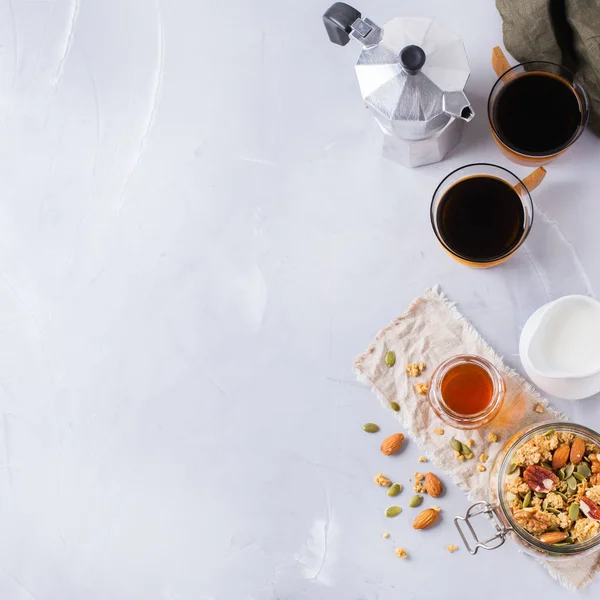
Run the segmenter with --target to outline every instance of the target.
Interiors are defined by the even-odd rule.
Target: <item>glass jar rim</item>
[[[428,398],[430,405],[437,416],[446,423],[460,429],[476,429],[490,422],[497,415],[501,408],[504,400],[506,389],[504,380],[498,369],[488,360],[480,356],[463,354],[448,358],[439,365],[433,373],[428,394]],[[451,409],[444,400],[441,388],[443,380],[450,370],[461,364],[475,364],[483,369],[490,378],[493,387],[491,400],[485,408],[474,414],[461,414]]]
[[[590,103],[587,93],[579,80],[571,70],[564,66],[551,61],[537,60],[531,61],[524,61],[512,67],[502,74],[494,83],[488,96],[487,109],[488,121],[493,133],[502,144],[509,148],[511,152],[525,159],[541,159],[554,157],[562,153],[580,138],[586,126],[589,119]],[[558,150],[549,154],[547,153],[523,153],[509,145],[505,141],[500,135],[492,117],[492,98],[497,87],[509,74],[522,67],[534,65],[549,66],[563,71],[571,77],[572,84],[564,77],[557,75],[573,88],[581,107],[582,119],[575,134]],[[578,86],[576,89],[574,83]]]
[[[497,474],[497,487],[498,503],[503,516],[509,524],[512,531],[519,537],[523,539],[534,548],[546,554],[561,556],[579,555],[600,545],[600,533],[588,540],[559,547],[545,544],[516,523],[511,511],[508,507],[508,501],[506,497],[505,482],[507,472],[510,467],[512,458],[517,449],[541,432],[546,432],[552,429],[556,431],[571,433],[585,438],[600,447],[600,434],[587,427],[564,421],[547,421],[535,426],[530,426],[513,436],[514,440],[505,452]]]
[[[511,177],[518,181],[513,187],[519,186],[526,192],[527,206],[523,197],[519,195],[521,201],[525,212],[530,211],[531,217],[524,233],[517,245],[501,255],[484,260],[477,260],[477,264],[495,263],[511,256],[526,240],[532,228],[535,216],[534,204],[530,193],[527,187],[519,177],[507,168],[491,163],[480,162],[478,163],[470,163],[457,168],[450,172],[440,181],[433,194],[430,206],[430,217],[432,228],[440,244],[452,255],[464,260],[471,261],[473,259],[462,255],[448,245],[439,232],[439,228],[437,222],[436,199],[439,194],[444,194],[440,191],[447,180],[460,171],[473,167],[491,167],[505,172]],[[485,177],[489,176],[481,172],[480,176]]]

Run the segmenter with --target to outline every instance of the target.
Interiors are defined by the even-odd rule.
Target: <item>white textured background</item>
[[[463,550],[448,556],[444,546],[459,540],[449,517],[466,510],[464,495],[453,487],[442,501],[446,517],[440,528],[415,534],[408,511],[391,523],[382,516],[387,500],[371,479],[381,469],[404,481],[417,467],[418,450],[409,442],[400,460],[387,462],[360,426],[367,420],[395,429],[370,392],[354,383],[350,366],[375,333],[425,288],[437,282],[513,367],[520,327],[537,305],[565,293],[600,290],[599,140],[588,134],[551,168],[544,184],[534,195],[540,211],[526,248],[505,266],[485,272],[470,271],[447,258],[438,247],[428,222],[429,199],[438,181],[454,167],[479,159],[506,165],[486,129],[485,102],[494,77],[489,61],[492,46],[501,41],[500,20],[492,3],[479,0],[374,0],[357,8],[380,24],[397,15],[435,16],[464,38],[473,73],[467,89],[477,114],[458,150],[445,162],[409,172],[380,158],[378,133],[360,99],[353,69],[359,44],[339,48],[329,44],[320,18],[328,2],[165,0],[0,0],[0,599],[5,600],[280,600],[505,599],[531,589],[537,598],[571,598],[534,563],[510,547],[472,558]],[[600,411],[596,399],[559,405],[576,420],[600,429]],[[395,543],[407,547],[412,559],[403,563],[392,554]],[[599,580],[579,596],[594,599],[600,591]],[[388,528],[394,541],[380,539]]]

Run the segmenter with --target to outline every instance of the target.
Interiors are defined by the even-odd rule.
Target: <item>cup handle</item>
[[[505,55],[500,47],[497,46],[492,49],[492,66],[498,78],[502,77],[505,73],[511,69],[511,67]]]
[[[538,167],[536,169],[523,179],[523,183],[527,190],[530,192],[537,188],[543,180],[547,172],[544,167]],[[519,188],[522,184],[518,184],[515,188]]]

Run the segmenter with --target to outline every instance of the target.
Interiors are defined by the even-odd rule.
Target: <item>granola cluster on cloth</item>
[[[557,432],[550,430],[544,434],[535,436],[518,448],[514,454],[505,482],[506,500],[517,524],[546,544],[557,546],[583,542],[600,534],[600,448],[595,444],[570,432]]]

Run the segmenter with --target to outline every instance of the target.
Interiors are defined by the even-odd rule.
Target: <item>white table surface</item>
[[[327,1],[87,0],[1,0],[0,9],[0,597],[4,600],[271,600],[505,599],[528,589],[538,598],[571,598],[541,568],[510,546],[471,558],[463,548],[449,556],[445,545],[460,542],[450,518],[468,507],[464,494],[451,485],[443,502],[445,522],[427,533],[412,532],[409,510],[391,523],[382,516],[386,504],[371,478],[387,466],[374,441],[359,429],[365,420],[396,429],[369,390],[353,381],[352,362],[378,331],[428,286],[438,283],[511,366],[521,368],[516,354],[519,331],[528,315],[551,296],[600,290],[599,140],[589,133],[555,164],[534,196],[540,210],[526,248],[503,267],[481,272],[466,269],[444,255],[430,230],[428,208],[435,184],[453,168],[474,161],[498,162],[524,177],[528,170],[506,163],[486,130],[485,102],[494,77],[490,64],[491,47],[501,42],[501,22],[491,0],[372,1],[357,7],[379,24],[397,15],[436,16],[464,39],[473,73],[466,89],[477,113],[456,153],[441,163],[411,171],[381,159],[378,133],[359,95],[353,68],[359,45],[330,45],[320,19]],[[600,428],[600,403],[592,399],[576,403],[557,402],[574,420]],[[408,442],[399,479],[418,469],[416,446]],[[600,591],[600,579],[578,596],[593,599]],[[397,543],[412,556],[403,562],[392,554]]]

